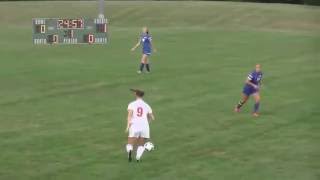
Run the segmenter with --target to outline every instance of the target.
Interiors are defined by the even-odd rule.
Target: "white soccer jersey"
[[[137,99],[129,104],[128,109],[133,111],[131,122],[131,126],[135,128],[134,129],[138,130],[142,129],[149,128],[148,115],[148,114],[152,113],[152,110],[150,106],[145,102],[141,99]]]

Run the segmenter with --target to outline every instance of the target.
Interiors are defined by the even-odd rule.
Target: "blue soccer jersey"
[[[257,85],[259,85],[262,78],[262,72],[258,72],[255,71],[251,72],[248,76],[248,80],[254,84]]]
[[[152,50],[152,46],[151,44],[152,38],[149,34],[145,33],[144,32],[141,36],[140,41],[141,39],[142,49],[142,53],[148,55],[150,55]]]
[[[248,75],[247,79],[252,83],[258,86],[258,84],[259,86],[262,79],[262,72],[259,72],[253,71],[249,74]],[[251,96],[250,95],[255,93],[258,92],[258,89],[256,89],[250,85],[249,84],[245,84],[243,91],[243,93],[247,95],[247,96]]]

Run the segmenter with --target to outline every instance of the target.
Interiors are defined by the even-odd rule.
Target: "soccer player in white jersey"
[[[128,105],[128,110],[127,125],[126,132],[128,132],[128,145],[127,143],[126,148],[128,155],[128,159],[130,163],[132,160],[132,154],[134,145],[138,146],[137,147],[136,154],[136,158],[137,162],[139,162],[145,149],[144,150],[144,146],[145,140],[150,138],[149,125],[149,121],[151,120],[155,120],[151,107],[142,99],[144,95],[144,92],[140,90],[135,89],[131,89],[134,93],[136,100],[132,102]]]

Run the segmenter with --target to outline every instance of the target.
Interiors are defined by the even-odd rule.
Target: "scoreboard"
[[[90,19],[82,18],[76,18],[72,19],[68,18],[32,18],[33,36],[33,44],[107,44],[108,40],[107,36],[108,28],[108,24],[107,19],[103,18]]]

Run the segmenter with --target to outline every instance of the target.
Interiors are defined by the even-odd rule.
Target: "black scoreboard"
[[[36,18],[32,19],[33,31],[33,43],[36,44],[108,44],[108,35],[107,37],[108,29],[108,23],[107,19],[103,18],[90,19],[80,18]]]

